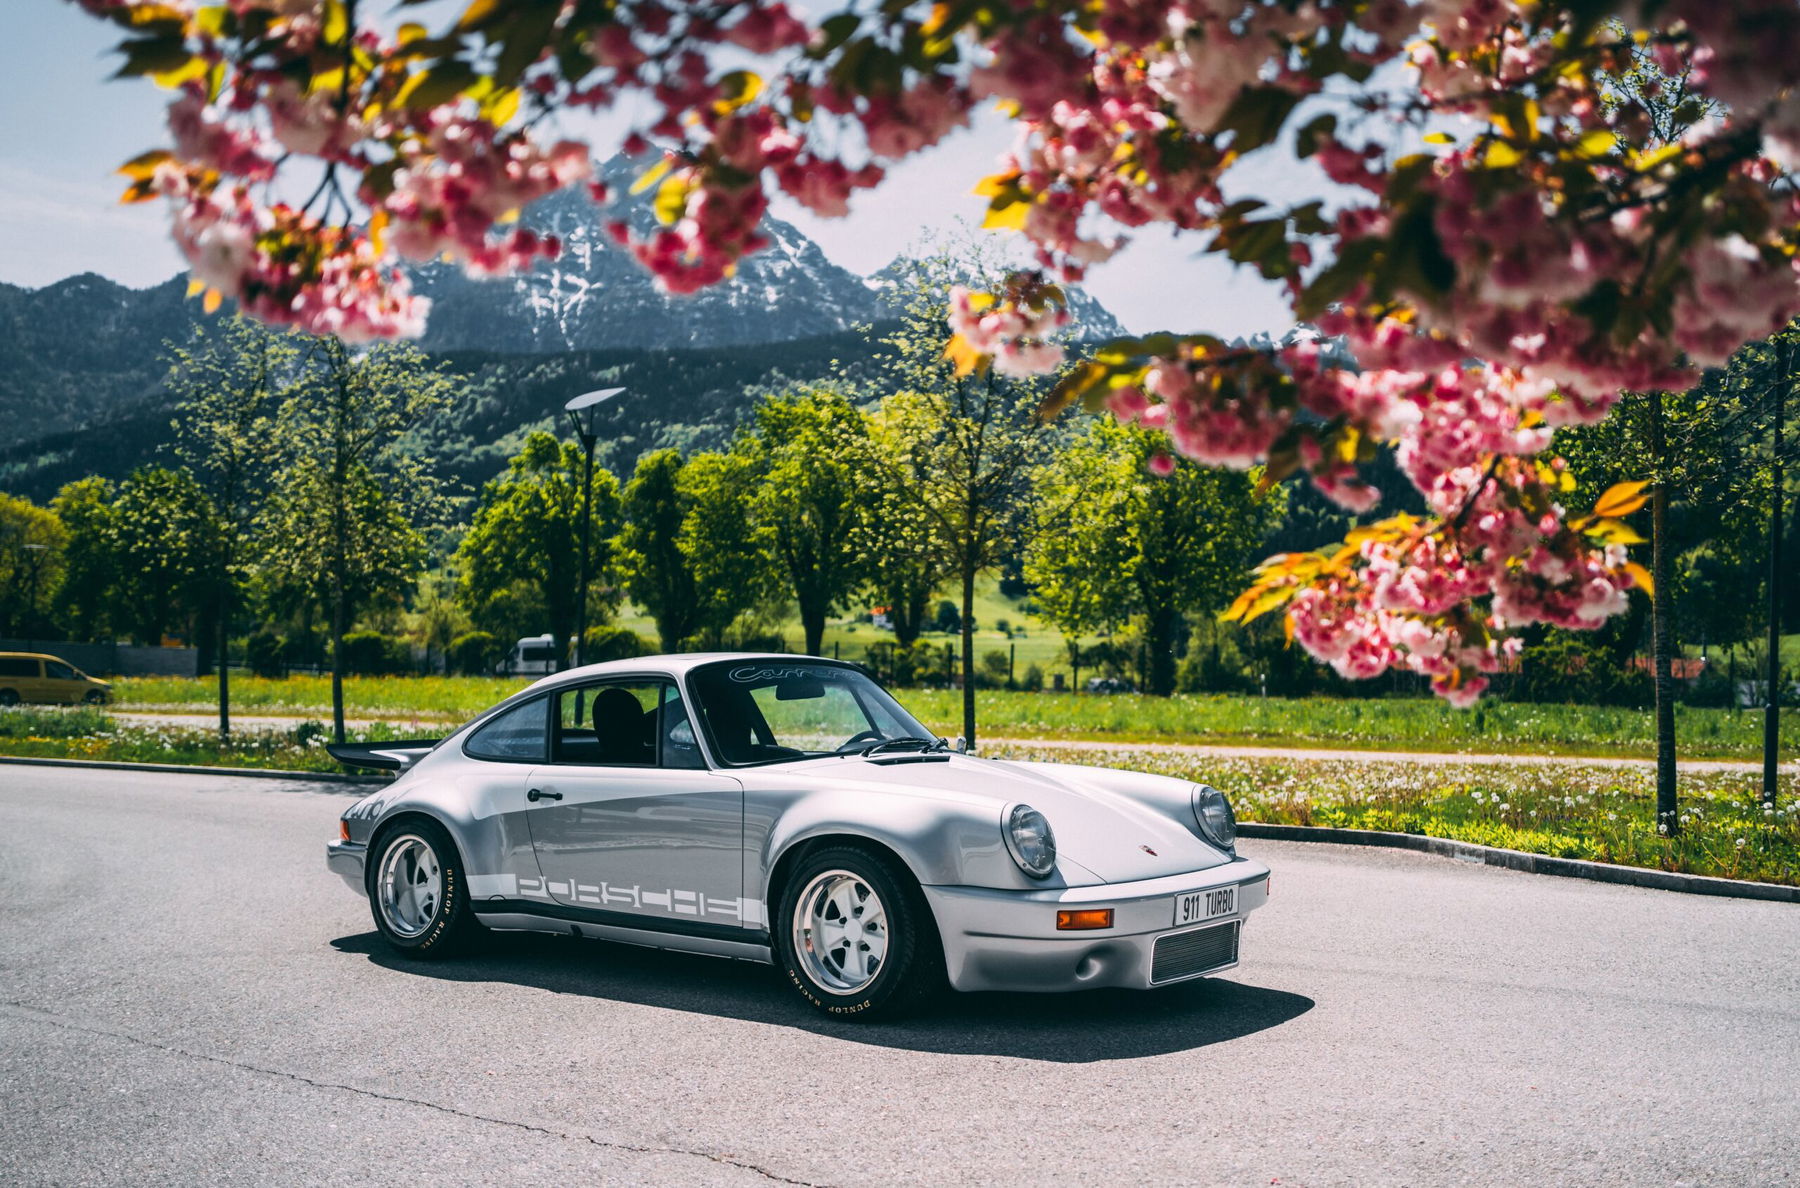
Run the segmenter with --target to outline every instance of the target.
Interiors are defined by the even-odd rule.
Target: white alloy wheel
[[[832,869],[815,876],[796,899],[791,923],[793,950],[805,975],[821,989],[836,994],[853,994],[869,986],[880,973],[888,952],[889,934],[885,907],[867,879],[844,869]]]
[[[386,850],[376,886],[378,907],[387,926],[399,937],[410,939],[424,934],[438,913],[443,897],[443,875],[437,855],[425,839],[415,834],[406,834],[394,841]]]

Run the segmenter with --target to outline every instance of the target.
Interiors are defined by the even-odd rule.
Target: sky
[[[158,284],[184,268],[167,232],[167,212],[159,202],[122,206],[116,201],[126,182],[114,173],[119,164],[166,141],[161,118],[169,94],[142,80],[105,81],[116,67],[108,51],[119,32],[60,0],[8,0],[8,36],[0,41],[0,74],[9,84],[0,94],[0,160],[0,282],[36,288],[80,272],[96,272],[134,288]],[[986,201],[969,193],[1011,143],[1012,131],[999,117],[986,114],[936,147],[892,169],[882,188],[858,196],[848,218],[825,220],[782,198],[773,211],[814,239],[834,262],[856,273],[869,274],[933,233],[979,222]],[[1135,334],[1158,330],[1199,331],[1232,336],[1285,329],[1292,321],[1275,287],[1221,259],[1199,253],[1197,239],[1145,228],[1125,251],[1091,272],[1086,287]],[[1292,160],[1247,161],[1239,170],[1265,199],[1306,184]],[[621,123],[617,119],[569,125],[563,130],[592,137],[597,158],[609,157]]]

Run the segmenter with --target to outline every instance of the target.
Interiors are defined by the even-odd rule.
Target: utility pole
[[[1784,572],[1782,556],[1784,481],[1781,450],[1784,444],[1784,404],[1793,369],[1793,345],[1791,339],[1785,355],[1786,365],[1774,391],[1773,447],[1771,461],[1770,542],[1769,546],[1767,691],[1764,730],[1764,762],[1762,782],[1762,801],[1765,808],[1774,808],[1777,792],[1780,688],[1781,597]]]

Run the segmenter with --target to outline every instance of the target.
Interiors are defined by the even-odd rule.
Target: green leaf
[[[453,100],[481,77],[468,63],[452,59],[440,62],[425,71],[413,75],[401,89],[396,98],[397,105],[408,110],[428,110]]]
[[[1300,96],[1287,89],[1273,86],[1261,86],[1241,90],[1220,121],[1220,127],[1235,132],[1232,148],[1241,154],[1269,144],[1277,138],[1286,120],[1300,100]]]
[[[169,73],[187,65],[195,58],[184,39],[177,35],[128,40],[115,47],[125,59],[113,77],[117,78]]]

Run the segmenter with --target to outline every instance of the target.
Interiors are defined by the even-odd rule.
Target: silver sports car
[[[1057,991],[1096,987],[1158,987],[1235,966],[1244,917],[1268,898],[1269,868],[1235,853],[1236,819],[1219,791],[1172,778],[1080,766],[978,759],[934,736],[859,667],[810,657],[712,654],[657,657],[592,665],[545,678],[443,739],[332,748],[346,764],[400,770],[397,780],[347,809],[327,864],[370,902],[376,927],[396,950],[425,959],[450,950],[484,928],[557,932],[776,964],[804,1000],[833,1015],[866,1019],[911,1008],[944,984],[960,990]]]

